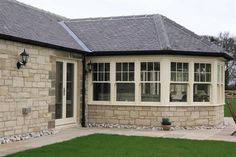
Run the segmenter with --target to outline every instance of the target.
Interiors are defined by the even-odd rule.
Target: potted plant
[[[171,127],[171,122],[169,118],[162,118],[162,122],[161,122],[163,130],[165,131],[169,131]]]

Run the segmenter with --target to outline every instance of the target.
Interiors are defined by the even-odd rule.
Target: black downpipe
[[[84,54],[82,64],[83,64],[82,77],[82,116],[81,123],[82,127],[86,127],[86,118],[85,114],[86,106],[86,99],[85,101],[86,95],[86,58]]]

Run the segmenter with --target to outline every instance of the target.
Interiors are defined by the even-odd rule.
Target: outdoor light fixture
[[[19,61],[17,63],[17,67],[19,70],[21,66],[24,65],[25,66],[27,64],[29,56],[30,55],[26,53],[25,48],[24,50],[20,55]]]
[[[92,65],[91,60],[88,64],[87,62],[87,71],[90,72],[92,71]]]

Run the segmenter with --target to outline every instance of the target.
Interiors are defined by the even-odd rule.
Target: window
[[[223,103],[224,101],[224,66],[222,65],[217,65],[217,93],[218,103]]]
[[[199,63],[195,63],[194,66],[194,86],[193,90],[194,99],[193,97],[194,102],[209,102],[210,100],[210,92],[211,74],[211,64]]]
[[[116,100],[119,101],[134,101],[135,99],[135,90],[134,73],[135,73],[134,64],[133,62],[125,62],[123,63],[116,63]]]
[[[93,71],[92,75],[93,85],[93,100],[96,101],[109,101],[110,99],[110,64],[108,63],[93,63]]]
[[[144,102],[160,102],[160,63],[158,62],[141,62],[141,101]]]
[[[197,82],[211,82],[211,65],[209,64],[195,63],[194,66],[194,81]]]
[[[188,84],[189,78],[189,67],[188,63],[175,62],[171,62],[171,76],[170,93],[170,102],[187,102]]]

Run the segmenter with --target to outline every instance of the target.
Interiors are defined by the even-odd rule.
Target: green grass
[[[225,103],[226,102],[229,100],[231,103],[232,101],[233,108],[236,114],[236,99],[226,99]],[[228,109],[226,105],[224,107],[224,113],[225,117],[231,117],[231,116]]]
[[[10,155],[7,157],[212,157],[230,157],[235,156],[232,154],[236,154],[236,143],[227,142],[209,141],[186,140],[182,139],[155,138],[149,137],[124,136],[116,135],[111,135],[95,134],[89,136],[81,137],[65,142],[51,145],[18,153],[16,154]]]

